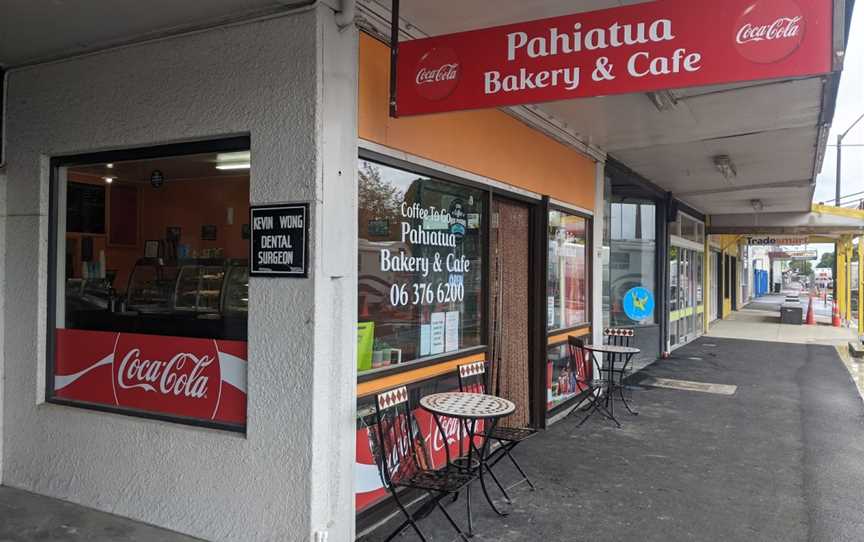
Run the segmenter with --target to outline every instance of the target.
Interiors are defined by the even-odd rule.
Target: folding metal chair
[[[582,402],[570,411],[568,416],[577,411],[584,402],[588,401],[587,413],[579,423],[579,426],[583,425],[593,414],[599,411],[606,417],[620,426],[618,422],[603,405],[603,401],[595,395],[595,391],[604,389],[608,391],[611,382],[605,377],[594,356],[586,351],[584,340],[578,337],[568,336],[568,349],[570,357],[575,367],[577,388],[584,394]],[[600,376],[595,378],[595,374]]]
[[[536,434],[537,430],[530,428],[516,428],[496,426],[491,432],[484,431],[478,434],[485,438],[490,439],[499,446],[487,460],[488,471],[493,480],[502,492],[508,503],[513,503],[506,491],[526,482],[532,491],[535,490],[535,486],[514,457],[511,452],[517,445]],[[471,393],[486,393],[487,388],[486,379],[487,373],[485,360],[467,364],[459,365],[457,369],[460,391]],[[519,480],[509,486],[505,487],[499,482],[492,469],[504,457],[508,457],[521,476]]]
[[[390,541],[410,526],[423,542],[429,542],[417,523],[437,506],[462,540],[468,542],[468,538],[444,507],[440,501],[449,495],[456,495],[476,478],[474,474],[453,469],[450,464],[449,452],[447,452],[447,465],[441,469],[431,469],[422,434],[409,406],[407,387],[400,387],[376,395],[375,420],[378,438],[372,450],[383,482],[406,519],[385,540]],[[399,488],[411,488],[427,492],[431,500],[412,514],[402,502],[399,493]]]

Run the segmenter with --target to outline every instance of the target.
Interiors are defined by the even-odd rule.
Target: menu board
[[[101,234],[105,234],[105,211],[106,193],[105,186],[72,182],[68,182],[66,198],[67,202],[66,211],[66,232]]]

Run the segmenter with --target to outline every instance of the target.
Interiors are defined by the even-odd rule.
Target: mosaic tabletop
[[[584,346],[585,349],[591,351],[612,354],[637,354],[641,352],[641,350],[637,348],[617,345],[597,344],[589,344]]]
[[[499,418],[515,412],[515,403],[493,395],[457,392],[449,392],[428,395],[420,398],[420,405],[425,409],[435,414],[456,418],[476,419],[481,418]]]

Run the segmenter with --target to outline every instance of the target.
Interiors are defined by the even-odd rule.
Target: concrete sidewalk
[[[516,454],[538,487],[531,493],[524,486],[513,491],[516,502],[509,517],[494,517],[476,487],[474,493],[477,541],[517,542],[731,541],[835,542],[864,540],[864,516],[859,511],[864,480],[864,406],[834,347],[803,342],[799,344],[706,337],[674,352],[672,358],[655,363],[634,377],[632,397],[638,416],[630,416],[617,407],[624,428],[620,429],[596,415],[579,428],[580,411],[518,447]],[[7,488],[0,488],[0,542],[193,542],[191,538],[71,504]],[[667,379],[738,386],[732,396],[647,386],[650,379]],[[453,533],[437,511],[420,524],[437,541],[454,540]],[[464,498],[447,506],[464,526]],[[364,542],[380,542],[388,531],[383,529],[364,537]],[[502,463],[497,471],[506,477],[514,474]],[[417,540],[409,532],[398,540]]]
[[[719,320],[712,323],[706,336],[720,338],[731,338],[802,344],[845,345],[850,341],[857,339],[857,330],[843,327],[836,328],[831,326],[822,318],[817,319],[817,325],[798,325],[780,324],[779,319],[779,311],[770,310],[772,305],[752,303],[747,307],[755,306],[758,308],[746,308],[733,312],[726,320]]]
[[[703,338],[649,367],[635,379],[662,378],[738,386],[733,396],[646,386],[632,393],[639,416],[621,415],[623,430],[596,416],[577,428],[580,412],[517,448],[517,455],[536,483],[538,491],[516,490],[516,504],[507,519],[494,516],[475,488],[477,540],[506,542],[643,541],[864,541],[864,516],[860,512],[860,496],[864,483],[864,407],[833,346]],[[435,540],[453,540],[453,533],[437,511],[420,523]],[[464,498],[448,506],[464,526]],[[363,540],[382,541],[386,529]],[[415,540],[413,533],[401,539]]]
[[[63,501],[5,487],[0,487],[0,542],[195,542],[200,539],[183,536],[176,533]]]

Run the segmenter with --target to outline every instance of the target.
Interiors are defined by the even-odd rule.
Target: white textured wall
[[[350,219],[355,191],[356,33],[353,29],[333,35],[332,11],[323,7],[301,14],[215,30],[11,72],[8,93],[8,162],[0,233],[5,241],[2,292],[4,381],[2,483],[64,499],[212,540],[309,540],[315,530],[331,530],[330,542],[350,539],[354,521],[352,482],[354,420],[353,327],[356,219]],[[43,403],[46,306],[49,156],[219,137],[250,132],[252,144],[251,202],[311,201],[315,228],[311,236],[313,265],[310,279],[252,279],[250,286],[248,409],[248,436]],[[325,253],[348,264],[327,269],[322,242],[330,220],[354,220],[339,234],[351,237]],[[338,97],[339,116],[322,114],[321,101],[337,85],[349,85],[351,98]]]

